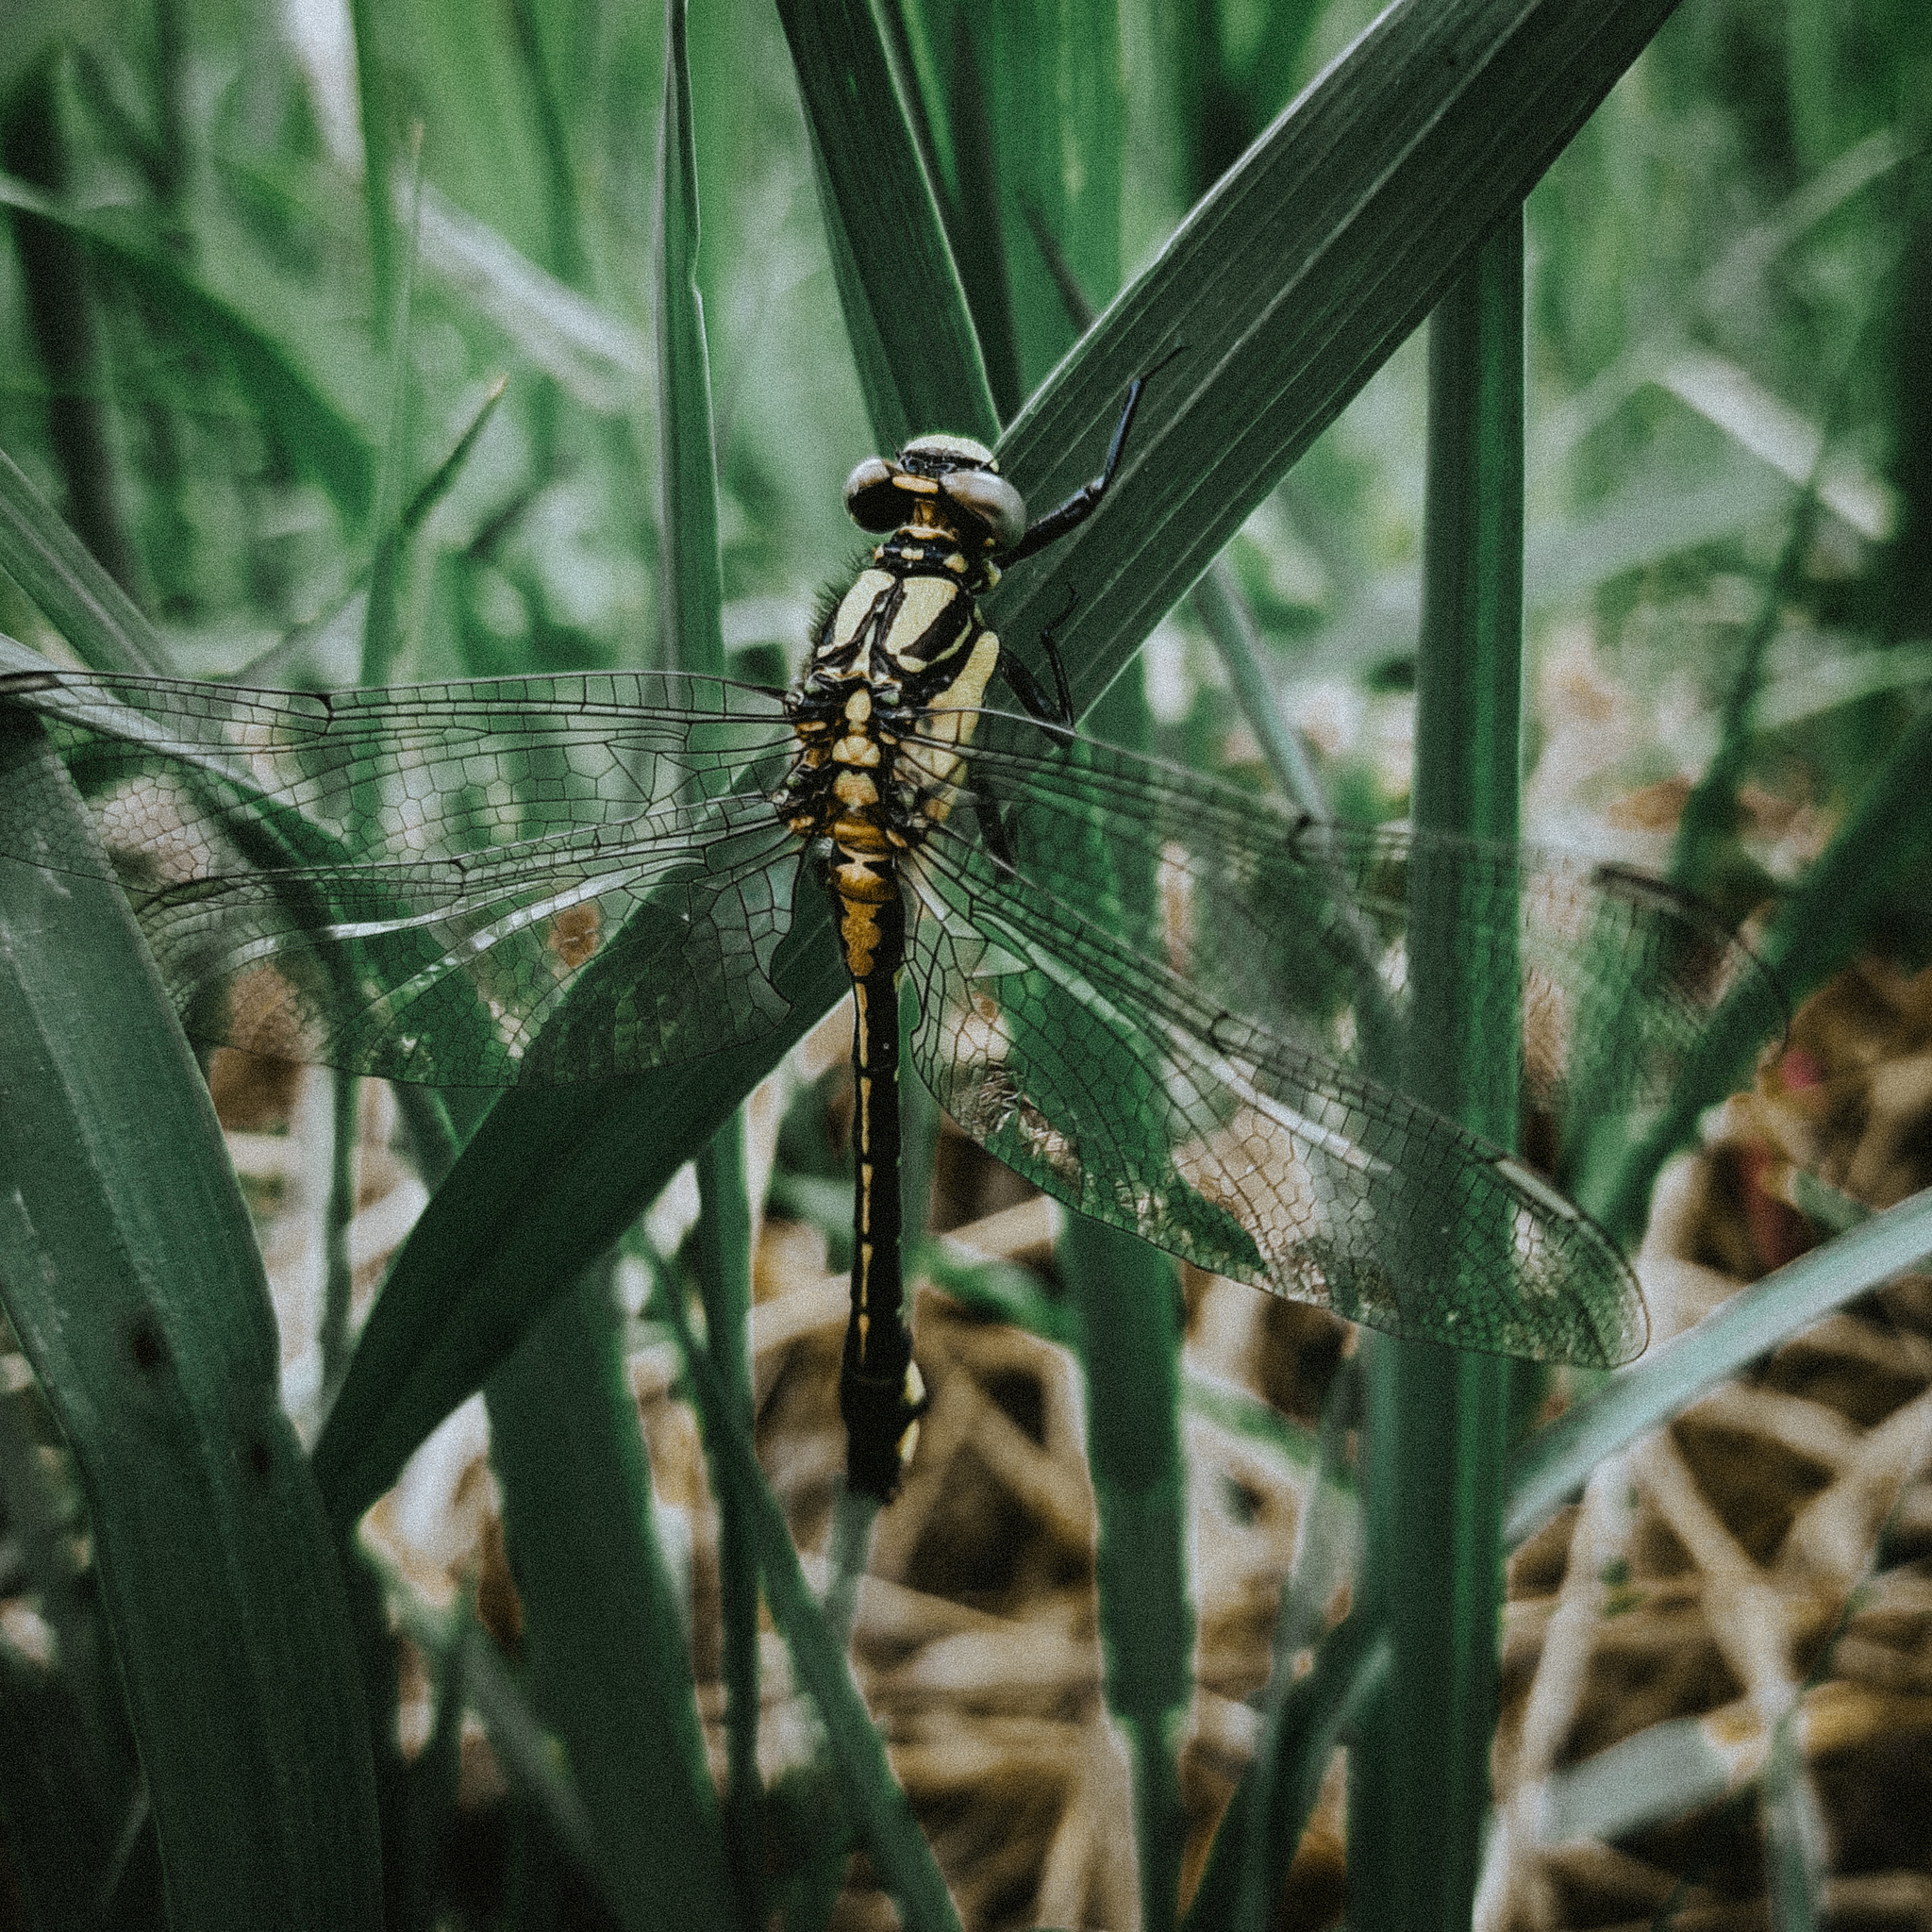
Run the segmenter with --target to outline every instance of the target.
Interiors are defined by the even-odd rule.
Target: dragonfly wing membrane
[[[922,1014],[912,1051],[921,1074],[973,1139],[1071,1207],[1133,1232],[1197,1264],[1405,1336],[1499,1353],[1606,1365],[1639,1353],[1645,1334],[1641,1296],[1609,1238],[1517,1160],[1314,1047],[1215,1001],[1154,953],[1120,943],[1103,924],[1029,874],[1023,846],[1018,871],[982,843],[946,830],[924,853],[911,968]],[[1071,818],[1059,825],[1059,862],[1076,868],[1091,899],[1158,904],[1165,887],[1157,870],[1102,877]],[[994,941],[991,950],[961,942],[962,930]]]
[[[601,675],[324,695],[284,694],[178,681],[53,673],[0,678],[0,694],[41,712],[92,810],[107,865],[127,889],[191,1035],[264,1054],[441,1085],[575,1083],[700,1057],[775,1026],[786,1008],[771,980],[773,956],[789,924],[795,840],[776,823],[759,787],[782,768],[790,739],[775,697],[713,679]],[[100,871],[101,855],[51,849],[24,811],[13,855],[59,869]]]
[[[1087,908],[1134,953],[1166,964],[1206,999],[1245,1014],[1274,1035],[1349,1064],[1396,1065],[1409,1005],[1405,936],[1418,867],[1424,864],[1462,963],[1458,986],[1493,990],[1494,1012],[1469,1014],[1472,1028],[1521,1024],[1524,1045],[1524,1101],[1557,1125],[1580,1114],[1638,1111],[1666,1098],[1720,998],[1729,998],[1760,1038],[1779,1035],[1787,1015],[1775,980],[1707,907],[1626,871],[1557,853],[1399,828],[1343,825],[1298,815],[1275,802],[1107,745],[1018,741],[1012,719],[997,717],[962,784],[983,818],[997,810],[1017,868],[1031,885]],[[1117,884],[1138,876],[1154,887],[1137,895]]]

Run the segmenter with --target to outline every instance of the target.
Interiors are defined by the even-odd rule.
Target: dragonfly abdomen
[[[906,516],[822,625],[803,676],[787,704],[799,745],[791,773],[774,804],[792,830],[820,842],[844,963],[854,981],[855,1217],[851,1307],[841,1387],[852,1487],[886,1502],[896,1491],[924,1404],[902,1300],[898,985],[905,961],[907,921],[899,867],[945,812],[1000,646],[979,613],[976,596],[997,577],[977,507],[955,505],[941,493],[947,477],[900,470],[900,485],[866,473],[868,488],[884,488]],[[980,447],[947,438],[943,460],[991,460]]]

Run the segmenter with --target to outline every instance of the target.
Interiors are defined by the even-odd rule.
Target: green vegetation
[[[1338,814],[1513,836],[1557,837],[1650,790],[1685,806],[1672,875],[1741,919],[1795,1002],[1868,942],[1924,961],[1932,638],[1932,22],[1911,2],[1413,0],[1372,21],[1359,6],[1091,0],[992,9],[963,0],[724,0],[669,17],[582,0],[267,7],[156,0],[120,11],[28,10],[8,45],[0,190],[13,245],[0,273],[0,673],[59,661],[293,688],[669,664],[781,683],[797,661],[815,592],[857,550],[839,488],[857,458],[939,426],[988,436],[1036,509],[1090,476],[1128,382],[1178,343],[1074,568],[1017,574],[990,608],[1005,637],[1029,641],[1078,582],[1061,646],[1091,728],[1260,787],[1315,788]],[[460,1921],[444,1858],[464,1703],[481,1714],[515,1792],[502,1924],[550,1924],[573,1884],[625,1926],[824,1923],[853,1842],[918,1928],[957,1921],[840,1651],[862,1524],[843,1521],[830,1616],[815,1601],[749,1446],[748,1264],[740,1104],[845,989],[824,919],[803,913],[774,962],[787,1023],[698,1064],[585,1088],[401,1097],[407,1138],[436,1189],[346,1361],[309,1457],[281,1413],[262,1269],[207,1092],[118,893],[0,862],[0,1297],[72,1465],[78,1504],[14,1419],[0,1430],[0,1497],[60,1669],[0,1668],[0,1827],[35,1924],[422,1927]],[[1284,1607],[1314,1667],[1279,1685],[1187,1924],[1260,1925],[1343,1725],[1359,1740],[1348,1848],[1358,1924],[1465,1924],[1480,1857],[1501,1558],[1605,1457],[1783,1337],[1932,1247],[1910,1202],[1796,1264],[1782,1294],[1602,1386],[1541,1436],[1525,1432],[1538,1391],[1497,1359],[1388,1344],[1337,1380],[1314,1466],[1329,1540],[1306,1535]],[[961,1296],[1080,1345],[1089,1386],[1108,1701],[1134,1746],[1144,1922],[1174,1922],[1186,1831],[1173,1757],[1191,1669],[1179,1366],[1170,1264],[1086,1227],[1062,1257],[1067,1296],[952,1263]],[[464,1609],[439,1621],[356,1550],[354,1525],[445,1415],[485,1388],[530,1642],[513,1671]],[[722,1504],[728,1790],[708,1775],[673,1560],[658,1540],[608,1275],[617,1242],[651,1269]],[[1657,1168],[1766,1044],[1736,1005],[1640,1131],[1574,1119],[1563,1184],[1623,1238],[1635,1236]],[[815,1786],[758,1790],[758,1596],[823,1727]],[[89,839],[87,815],[37,724],[0,707],[0,802],[47,838]],[[1498,1037],[1432,1074],[1431,1104],[1506,1142],[1515,1041]],[[708,1220],[690,1256],[711,1342],[695,1340],[677,1256],[644,1255],[640,1214],[701,1153]],[[440,1674],[431,1744],[403,1762],[385,1592]],[[1352,1615],[1323,1637],[1348,1522],[1345,1444],[1360,1419],[1371,1549]],[[1458,1010],[1454,947],[1434,958],[1425,878],[1410,909],[1416,998]],[[1538,697],[1553,672],[1623,694],[1614,731]],[[1420,691],[1415,774],[1387,751]],[[1772,1863],[1802,1895],[1805,1849],[1774,1841]],[[796,1818],[831,1822],[787,1863]]]

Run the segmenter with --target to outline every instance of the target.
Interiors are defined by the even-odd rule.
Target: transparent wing
[[[1524,1086],[1540,1109],[1649,1098],[1687,1050],[1710,1002],[1733,980],[1762,995],[1770,1024],[1782,1012],[1774,985],[1700,908],[1623,875],[1492,846],[1320,824],[1166,767],[1079,741],[1039,757],[979,752],[915,865],[912,973],[922,1009],[913,1059],[938,1097],[976,1140],[1058,1198],[1208,1267],[1406,1336],[1510,1354],[1607,1366],[1639,1353],[1646,1331],[1641,1295],[1613,1242],[1522,1162],[1370,1075],[1402,1066],[1413,1027],[1401,941],[1412,894],[1448,925],[1469,988],[1516,981],[1524,1004]],[[1613,1065],[1594,1067],[1581,1036],[1606,1011],[1624,1032]]]
[[[1167,965],[1213,1007],[1231,1008],[1277,1037],[1342,1063],[1381,1070],[1399,1065],[1412,1015],[1406,933],[1422,908],[1441,923],[1462,996],[1490,1003],[1453,1017],[1484,1038],[1521,1014],[1523,1099],[1557,1127],[1584,1109],[1612,1112],[1657,1104],[1670,1092],[1720,997],[1741,1003],[1758,1038],[1781,1034],[1789,1016],[1777,981],[1706,905],[1628,870],[1530,847],[1319,821],[1174,767],[1083,741],[1054,746],[1039,732],[1025,751],[974,750],[955,808],[970,824],[1002,814],[1024,887],[1083,908],[1138,956]]]
[[[0,675],[0,701],[41,713],[90,806],[112,873],[126,888],[192,1035],[264,1053],[442,1085],[579,1082],[702,1055],[775,1025],[785,1007],[770,982],[771,958],[789,924],[797,846],[762,796],[784,772],[791,741],[777,697],[758,690],[666,674],[585,675],[310,695],[91,673]],[[9,856],[60,870],[99,871],[100,859],[42,799],[0,798]]]

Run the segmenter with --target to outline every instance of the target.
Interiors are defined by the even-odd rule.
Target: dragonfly
[[[1414,1049],[1407,924],[1426,897],[1474,1003],[1462,1022],[1522,1041],[1507,1076],[1531,1124],[1652,1104],[1667,1091],[1719,997],[1754,1002],[1770,1035],[1783,1002],[1755,956],[1701,903],[1621,868],[1513,845],[1324,821],[1229,783],[1079,737],[1053,631],[1041,635],[1050,691],[991,629],[979,603],[1004,568],[1050,545],[1101,509],[1130,435],[1145,376],[1132,384],[1098,475],[1038,521],[982,443],[927,435],[851,473],[845,506],[878,542],[848,589],[818,617],[803,673],[789,690],[660,671],[596,672],[312,693],[44,667],[0,671],[0,706],[38,715],[91,812],[30,795],[0,795],[0,856],[122,883],[192,1040],[401,1081],[483,1088],[598,1081],[703,1058],[774,1031],[788,1016],[773,960],[805,913],[828,908],[855,995],[854,1257],[841,1391],[852,1490],[889,1502],[913,1452],[923,1403],[903,1286],[898,1086],[902,1004],[916,1072],[966,1135],[1051,1196],[1199,1266],[1403,1337],[1539,1359],[1610,1367],[1642,1350],[1643,1298],[1613,1240],[1526,1161],[1402,1090]],[[1019,708],[987,703],[997,675]]]

